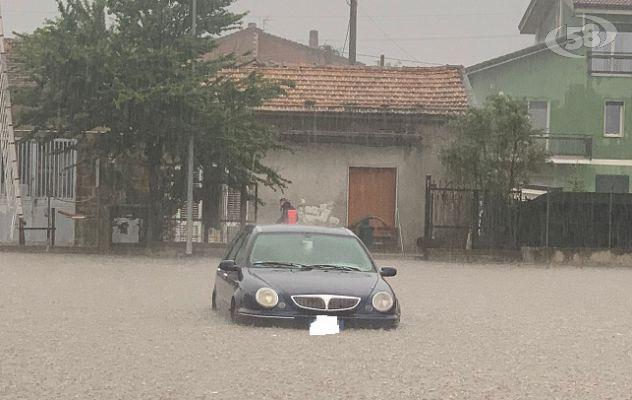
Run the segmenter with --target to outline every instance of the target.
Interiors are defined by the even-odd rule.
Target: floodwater
[[[0,253],[0,399],[475,399],[632,399],[632,269],[547,269],[534,266],[464,265],[403,261],[381,261],[381,265],[398,266],[401,274],[391,280],[403,306],[402,326],[396,331],[348,330],[336,336],[311,337],[306,329],[269,328],[235,326],[209,309],[216,260]]]

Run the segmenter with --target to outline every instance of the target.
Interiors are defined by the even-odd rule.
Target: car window
[[[229,251],[225,257],[226,260],[235,260],[235,257],[240,248],[243,241],[244,236],[246,236],[246,232],[242,232],[234,239]]]
[[[247,233],[243,235],[243,236],[238,249],[237,250],[234,259],[237,265],[244,265],[247,261],[246,254],[248,246],[248,244],[251,234]]]
[[[355,237],[318,234],[288,233],[266,233],[257,235],[253,245],[250,259],[250,263],[265,262],[273,262],[294,263],[306,265],[315,265],[322,264],[354,267],[363,271],[375,271],[374,266],[366,251]]]

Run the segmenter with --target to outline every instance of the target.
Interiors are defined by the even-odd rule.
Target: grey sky
[[[359,30],[358,53],[376,56],[383,54],[391,58],[410,60],[401,63],[407,65],[420,65],[411,60],[435,63],[470,65],[515,50],[526,47],[533,43],[533,36],[519,35],[517,25],[530,0],[359,0]],[[348,19],[348,8],[346,0],[238,0],[233,8],[238,11],[251,11],[243,22],[255,22],[269,32],[292,40],[307,43],[309,29],[319,29],[321,42],[342,50],[345,41]],[[56,14],[55,2],[51,0],[1,0],[6,32],[29,32],[41,24],[43,20]],[[374,64],[375,58],[360,56],[360,61]]]

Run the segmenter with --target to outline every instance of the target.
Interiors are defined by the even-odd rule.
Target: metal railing
[[[76,141],[69,139],[56,139],[42,143],[31,140],[22,140],[17,142],[20,182],[26,190],[23,196],[27,198],[45,198],[49,196],[60,199],[69,200],[74,200],[76,196],[76,173],[77,153],[75,149]]]
[[[588,62],[590,74],[601,74],[624,75],[632,74],[632,53],[626,52],[617,52],[593,51],[588,53],[589,63]]]
[[[537,142],[542,144],[548,153],[553,156],[576,157],[581,158],[592,159],[593,155],[593,137],[586,135],[564,134],[552,134],[548,135],[535,136]]]

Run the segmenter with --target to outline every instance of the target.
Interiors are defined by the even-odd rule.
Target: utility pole
[[[193,196],[194,154],[194,135],[191,129],[189,140],[188,157],[188,171],[187,194],[187,231],[186,254],[189,256],[193,254],[193,204],[194,200]],[[195,39],[197,36],[197,0],[192,0],[192,34]],[[194,60],[192,60],[192,66],[193,76],[195,79],[194,67]]]
[[[357,22],[358,0],[350,0],[350,20],[349,27],[350,31],[349,36],[350,39],[349,44],[349,65],[355,65],[357,60]]]

